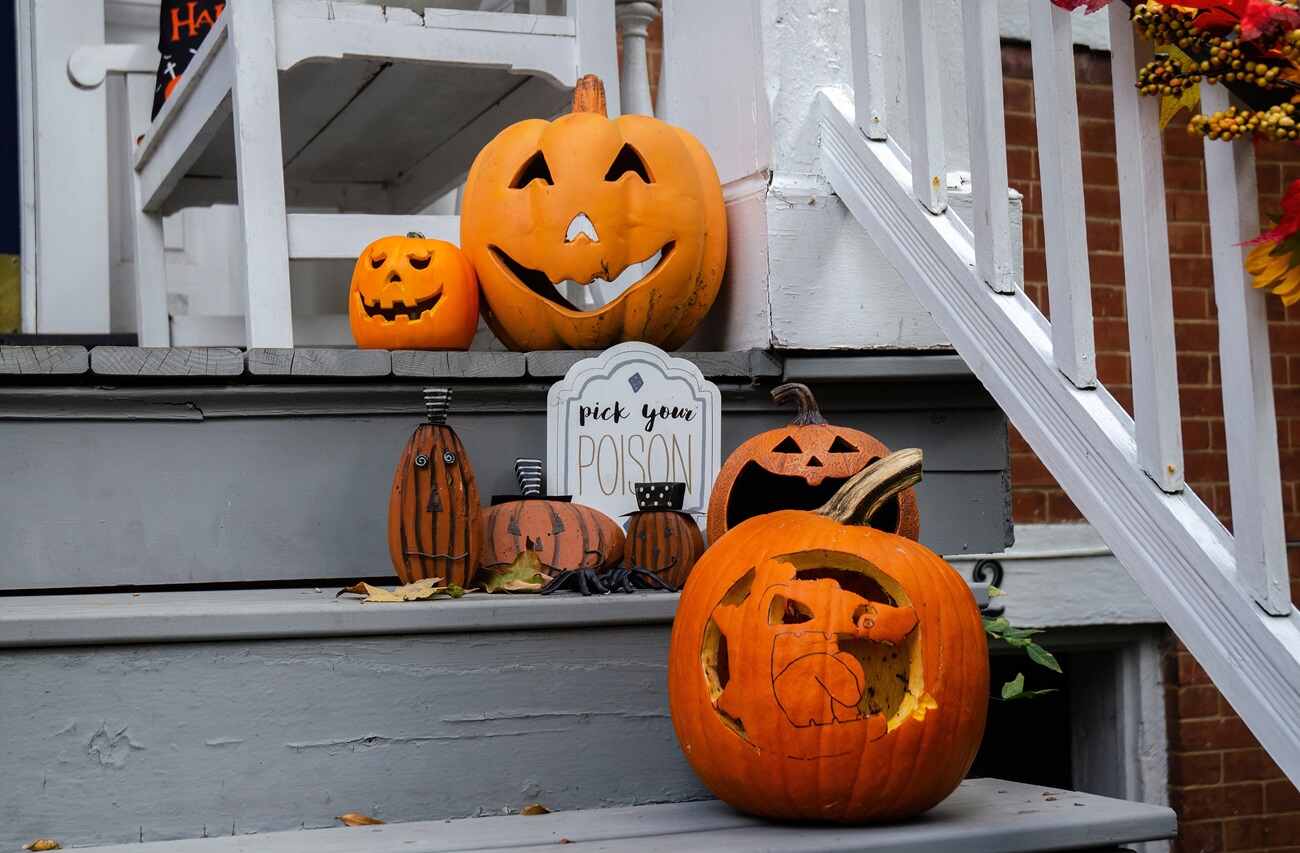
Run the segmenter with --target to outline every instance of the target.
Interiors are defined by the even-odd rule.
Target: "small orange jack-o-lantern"
[[[965,581],[937,555],[913,541],[860,524],[884,501],[920,477],[921,451],[904,449],[862,471],[816,512],[784,510],[748,519],[707,550],[687,580],[674,621],[669,660],[670,709],[678,740],[692,768],[717,796],[744,811],[779,819],[863,822],[903,818],[930,809],[954,790],[974,760],[985,725],[989,677],[986,639],[977,605]]]
[[[405,235],[379,238],[364,249],[354,269],[348,298],[350,327],[358,347],[388,349],[468,350],[476,330],[480,298],[475,273],[463,254],[450,243],[426,238],[414,232]]]
[[[888,448],[874,437],[858,430],[831,424],[824,418],[810,389],[801,383],[788,383],[771,390],[775,402],[796,404],[799,412],[788,427],[766,431],[745,441],[726,459],[714,483],[708,507],[707,530],[710,543],[718,540],[728,529],[753,516],[779,509],[814,509],[831,497],[847,480],[889,453]],[[919,535],[919,515],[914,490],[908,488],[882,506],[880,518],[871,519],[874,526],[914,539]]]
[[[469,173],[462,201],[461,243],[479,275],[485,301],[485,319],[501,341],[514,350],[601,349],[623,341],[641,340],[674,350],[687,340],[711,307],[720,288],[727,250],[726,217],[719,177],[705,148],[689,133],[648,116],[632,115],[607,119],[603,85],[591,74],[577,82],[572,113],[549,122],[535,118],[507,127],[478,154]],[[612,281],[633,266],[644,272],[638,280],[610,299]],[[567,281],[584,286],[590,298],[574,305],[563,292]]]

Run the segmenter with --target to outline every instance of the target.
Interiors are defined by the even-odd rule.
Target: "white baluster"
[[[1241,242],[1254,238],[1259,231],[1255,160],[1251,139],[1230,142],[1208,140],[1204,143],[1215,295],[1219,322],[1219,343],[1236,562],[1238,579],[1265,612],[1285,616],[1291,609],[1282,506],[1277,434],[1266,310],[1267,293],[1252,288],[1243,266],[1246,251]],[[1207,115],[1228,108],[1229,98],[1225,88],[1201,85],[1201,111]]]
[[[967,104],[968,108],[973,201],[973,224],[977,274],[995,292],[1015,293],[1016,285],[1011,243],[1000,39],[996,0],[965,0],[962,5]]]
[[[1127,310],[1138,459],[1144,470],[1165,492],[1178,492],[1184,487],[1183,457],[1163,166],[1159,99],[1141,95],[1132,83],[1138,68],[1154,57],[1150,41],[1134,38],[1133,25],[1126,14],[1110,15],[1112,79],[1121,82],[1113,87],[1117,150],[1123,154],[1117,160],[1121,208]]]
[[[1043,0],[1034,0],[1029,6],[1039,165],[1054,359],[1058,368],[1078,389],[1096,386],[1096,375],[1092,311],[1072,34],[1070,13]]]
[[[883,11],[880,0],[859,0],[848,4],[850,25],[856,124],[869,139],[883,140],[887,138],[884,64],[884,34]]]
[[[947,199],[941,98],[938,78],[940,58],[936,48],[933,21],[933,0],[906,0],[901,5],[907,74],[906,92],[909,122],[908,128],[910,165],[914,197],[932,213],[938,214],[947,209]]]
[[[661,5],[657,0],[616,0],[615,13],[622,40],[622,56],[620,74],[621,96],[621,112],[625,114],[654,115],[647,57],[647,35],[649,26],[659,17]]]

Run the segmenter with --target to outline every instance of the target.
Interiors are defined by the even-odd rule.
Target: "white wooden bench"
[[[835,827],[777,824],[740,814],[717,800],[563,812],[527,817],[518,815],[289,832],[88,848],[86,853],[128,853],[165,850],[177,853],[357,853],[397,849],[411,853],[451,853],[455,851],[536,851],[557,849],[570,853],[637,850],[646,853],[713,853],[717,851],[788,851],[792,853],[860,852],[899,853],[960,849],[964,853],[1011,853],[1054,850],[1112,850],[1118,845],[1173,837],[1176,827],[1175,814],[1168,808],[994,779],[977,779],[965,781],[954,794],[930,812],[908,822],[874,827]]]
[[[147,49],[118,45],[87,47],[73,56],[68,69],[79,85],[94,85],[110,72],[126,74],[131,121],[126,122],[134,158],[130,190],[133,209],[137,319],[141,346],[165,346],[172,342],[166,302],[162,214],[188,206],[239,201],[243,241],[239,251],[246,291],[245,342],[250,347],[293,347],[294,340],[289,283],[289,259],[354,257],[367,242],[387,232],[419,230],[444,239],[459,232],[455,216],[396,222],[391,214],[415,214],[460,183],[478,149],[504,126],[527,117],[550,117],[561,110],[579,73],[598,73],[605,81],[613,104],[619,103],[613,2],[570,3],[564,16],[433,8],[422,10],[324,0],[232,0],[201,46],[171,97],[151,123],[147,121],[156,55]],[[289,213],[289,209],[350,212],[345,214]]]

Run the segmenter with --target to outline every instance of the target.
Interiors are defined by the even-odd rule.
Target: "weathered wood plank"
[[[96,374],[118,376],[238,376],[244,372],[244,355],[240,349],[227,347],[197,348],[162,348],[102,346],[90,350],[91,370]]]
[[[526,372],[526,357],[523,353],[487,351],[456,352],[400,350],[392,352],[392,371],[394,376],[411,377],[477,379],[522,378]]]
[[[969,380],[974,376],[963,359],[957,355],[919,355],[915,356],[863,356],[787,357],[785,361],[784,378],[788,381],[869,380],[893,380],[906,381],[923,380],[944,381],[956,379]]]
[[[670,355],[688,360],[695,364],[707,378],[719,379],[730,378],[771,378],[781,375],[781,362],[778,356],[765,350],[741,350],[726,352],[675,352]],[[577,361],[597,355],[599,351],[535,351],[527,354],[528,375],[540,378],[562,377]]]
[[[35,374],[79,374],[87,372],[89,368],[88,350],[82,346],[8,346],[0,345],[0,374],[18,375]]]
[[[253,348],[246,353],[249,374],[265,376],[373,377],[388,376],[391,370],[390,356],[386,350],[376,350],[337,348],[305,348],[283,349]]]

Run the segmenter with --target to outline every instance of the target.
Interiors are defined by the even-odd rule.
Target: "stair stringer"
[[[1079,391],[1054,366],[1048,322],[1022,291],[998,295],[977,277],[970,232],[951,210],[933,216],[912,198],[909,168],[891,142],[867,140],[855,126],[853,100],[840,89],[822,89],[818,93],[823,171],[837,195],[869,233],[998,404],[1291,781],[1300,784],[1300,613],[1283,617],[1266,615],[1237,581],[1230,534],[1190,488],[1176,494],[1163,493],[1138,465],[1133,420],[1103,387]]]

